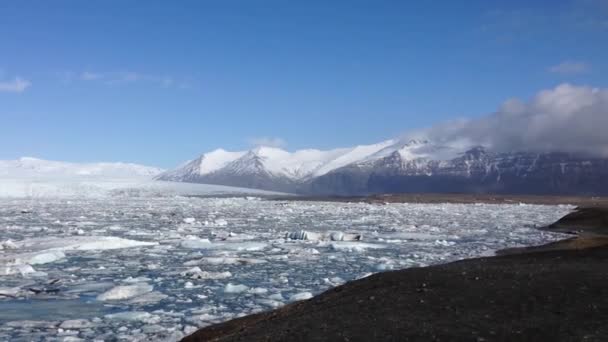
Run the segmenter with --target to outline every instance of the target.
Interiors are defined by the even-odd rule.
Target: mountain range
[[[274,147],[257,147],[248,151],[232,152],[219,149],[203,154],[175,169],[161,173],[155,179],[159,180],[224,185],[314,195],[361,195],[378,193],[428,192],[461,193],[559,194],[594,195],[608,195],[608,159],[578,154],[561,152],[532,152],[528,151],[496,152],[481,146],[462,147],[421,140],[392,139],[375,144],[329,150],[306,149],[290,152]]]

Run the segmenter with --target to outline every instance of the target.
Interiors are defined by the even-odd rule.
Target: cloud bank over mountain
[[[464,119],[442,123],[425,130],[411,132],[408,136],[457,145],[483,145],[500,152],[519,151],[531,151],[546,152],[557,151],[589,154],[604,157],[608,156],[608,135],[606,131],[608,124],[608,89],[573,85],[565,83],[550,89],[541,91],[528,101],[517,99],[507,100],[495,113],[476,119]]]

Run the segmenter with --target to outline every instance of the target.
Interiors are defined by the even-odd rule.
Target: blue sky
[[[129,161],[168,168],[218,146],[232,150],[247,148],[261,140],[281,141],[286,149],[338,147],[377,142],[416,129],[459,117],[478,117],[495,111],[508,98],[529,99],[539,91],[566,82],[605,88],[608,69],[608,0],[537,1],[299,1],[116,1],[17,1],[0,3],[0,160],[27,156],[70,161]]]

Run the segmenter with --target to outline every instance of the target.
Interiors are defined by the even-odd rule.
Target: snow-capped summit
[[[452,146],[433,143],[427,140],[405,139],[392,141],[393,143],[364,159],[362,162],[369,162],[384,158],[396,153],[404,160],[426,159],[431,160],[447,160],[455,158],[463,151]]]
[[[193,160],[187,162],[176,169],[165,172],[158,176],[159,179],[170,181],[192,182],[196,182],[200,177],[218,170],[221,169],[231,162],[243,156],[246,152],[228,152],[221,148],[204,154]]]
[[[198,158],[178,168],[159,175],[156,179],[164,180],[219,184],[224,184],[228,183],[241,186],[259,186],[260,183],[269,184],[271,189],[284,191],[293,189],[299,184],[349,164],[363,159],[394,143],[393,139],[381,143],[329,150],[306,149],[289,152],[276,147],[258,146],[248,151],[230,152],[220,149],[202,155]]]

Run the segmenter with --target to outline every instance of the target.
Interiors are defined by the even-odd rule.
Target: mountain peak
[[[259,156],[266,156],[285,155],[290,153],[278,147],[265,146],[261,145],[254,148],[249,151]]]

